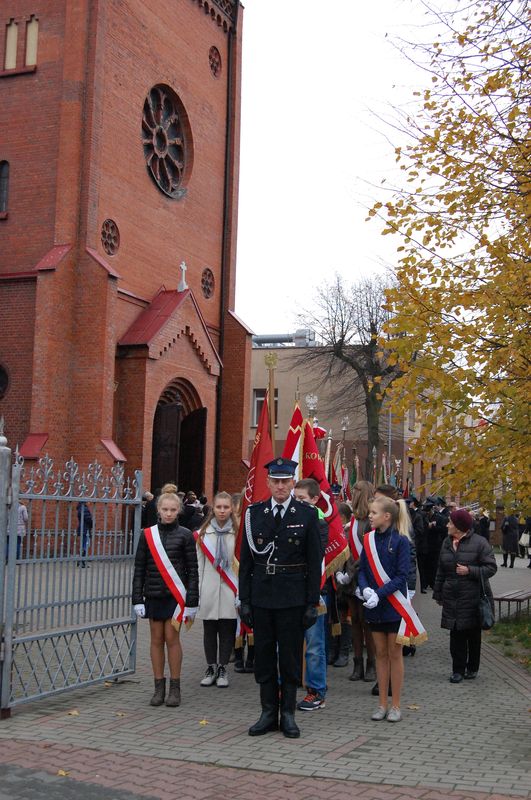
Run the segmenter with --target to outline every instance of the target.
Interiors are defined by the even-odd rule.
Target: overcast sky
[[[365,222],[366,210],[377,191],[370,186],[396,174],[389,129],[374,115],[389,114],[389,107],[410,104],[412,87],[426,79],[393,47],[392,40],[401,35],[411,38],[408,26],[424,23],[417,0],[379,0],[372,2],[305,0],[246,0],[244,11],[242,117],[237,288],[236,311],[255,333],[291,333],[297,328],[297,312],[310,307],[318,286],[338,272],[349,280],[392,264],[399,242],[379,234],[379,222]]]

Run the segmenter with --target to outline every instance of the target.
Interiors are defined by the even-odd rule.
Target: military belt
[[[298,574],[307,572],[307,563],[285,565],[283,564],[266,564],[255,562],[254,566],[264,569],[266,575],[283,574]]]

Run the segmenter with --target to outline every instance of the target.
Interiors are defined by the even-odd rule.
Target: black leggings
[[[203,620],[204,638],[204,648],[207,664],[214,664],[227,665],[234,645],[236,629],[236,619],[221,619],[217,620]],[[218,638],[219,640],[219,659],[218,656]]]

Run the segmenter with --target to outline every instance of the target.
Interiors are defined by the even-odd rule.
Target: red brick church
[[[234,314],[240,110],[242,10],[237,0],[112,0],[5,0],[0,11],[0,337],[0,411],[10,446],[18,444],[26,460],[49,453],[59,465],[72,456],[83,466],[96,459],[106,465],[125,460],[127,472],[142,467],[145,487],[156,488],[168,480],[211,495],[214,488],[240,489],[246,477],[240,460],[247,455],[250,332]]]

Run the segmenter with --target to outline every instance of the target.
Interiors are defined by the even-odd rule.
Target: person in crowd
[[[327,665],[334,665],[339,667],[348,665],[351,639],[351,630],[346,596],[340,591],[334,574],[326,579],[325,601],[327,608],[326,631],[326,647]],[[348,503],[340,502],[337,507],[346,540],[348,539],[348,533],[349,525],[352,514],[352,509]]]
[[[179,633],[181,622],[192,624],[198,609],[198,570],[195,541],[191,531],[179,525],[180,498],[173,492],[165,492],[158,497],[157,507],[160,523],[141,532],[135,557],[132,591],[132,601],[136,617],[149,619],[151,640],[150,653],[154,677],[155,691],[150,701],[151,706],[160,706],[165,702],[168,707],[178,707],[181,702],[180,682],[182,659],[182,650]],[[166,697],[165,660],[165,647],[170,671],[169,693]]]
[[[234,650],[234,671],[238,673],[245,673],[249,674],[254,673],[254,653],[253,634],[246,630],[244,626],[240,626],[240,633],[236,638]],[[231,494],[233,512],[237,519],[241,520],[241,514],[245,489],[241,490],[243,491]]]
[[[158,520],[156,502],[154,496],[151,492],[147,491],[143,493],[142,499],[141,520],[141,525],[142,529],[156,525]]]
[[[519,528],[517,512],[513,512],[505,517],[502,523],[502,545],[503,561],[502,566],[507,567],[508,558],[510,558],[510,568],[514,568],[515,561],[518,550]]]
[[[484,508],[480,510],[478,525],[478,529],[477,533],[484,538],[488,542],[490,542],[490,519],[489,514],[487,509]]]
[[[421,589],[433,588],[435,583],[435,578],[438,564],[441,542],[443,538],[442,534],[446,532],[447,528],[447,520],[440,514],[433,498],[428,498],[423,505],[422,511],[424,518],[424,548],[425,552],[422,559],[424,567],[424,585]]]
[[[28,512],[26,506],[22,503],[19,502],[17,512],[17,534],[16,557],[17,561],[21,558],[23,541],[28,532]],[[9,532],[6,538],[6,562],[9,554]]]
[[[366,619],[371,629],[376,651],[376,668],[379,691],[379,705],[370,719],[377,721],[386,719],[390,722],[399,722],[401,718],[400,702],[404,671],[401,643],[397,642],[397,635],[402,617],[388,599],[397,589],[407,599],[407,581],[411,566],[409,530],[410,522],[405,502],[401,500],[397,501],[384,496],[375,497],[370,506],[369,517],[372,531],[364,537],[364,545],[361,556],[358,578],[359,589],[363,597],[366,610]],[[388,580],[380,585],[376,556],[380,566]],[[389,681],[391,681],[392,705],[388,711],[387,700]]]
[[[218,492],[214,498],[213,508],[196,535],[200,601],[197,619],[203,620],[203,640],[207,669],[199,685],[206,687],[215,685],[221,689],[229,686],[227,667],[233,648],[237,624],[238,580],[234,570],[234,560],[235,542],[238,529],[238,521],[234,513],[230,493]]]
[[[302,654],[305,630],[317,621],[320,592],[322,551],[317,512],[315,508],[292,497],[296,462],[278,457],[267,464],[270,499],[252,504],[246,509],[240,557],[239,586],[241,604],[240,615],[243,623],[254,630],[255,656],[255,678],[260,687],[262,712],[259,720],[248,730],[251,736],[262,735],[279,728],[279,678],[280,682],[280,727],[285,737],[298,738],[301,734],[294,717],[297,688],[301,681]]]
[[[327,688],[326,630],[326,606],[323,594],[326,590],[326,583],[322,590],[318,616],[315,624],[305,630],[305,641],[306,645],[305,660],[306,669],[305,674],[307,689],[307,695],[298,703],[297,708],[302,711],[312,711],[324,708]],[[298,480],[294,488],[294,495],[297,500],[305,502],[315,507],[318,515],[318,521],[321,537],[321,556],[323,559],[328,542],[328,525],[321,510],[316,505],[320,496],[320,487],[318,482],[311,478]]]
[[[360,480],[353,485],[352,492],[352,507],[353,519],[347,534],[351,553],[342,570],[335,573],[339,591],[346,596],[352,621],[353,671],[349,678],[352,682],[362,680],[373,683],[376,679],[375,654],[375,648],[371,630],[365,619],[365,612],[362,601],[356,596],[355,592],[358,586],[358,575],[363,539],[364,535],[371,529],[369,518],[369,507],[374,495],[374,485],[368,481]],[[363,655],[364,645],[368,654],[364,666]]]
[[[450,629],[450,650],[452,661],[451,683],[459,683],[466,679],[475,679],[479,671],[481,643],[481,630],[479,617],[480,577],[482,575],[487,594],[492,597],[489,580],[497,571],[497,567],[492,547],[484,538],[473,532],[473,517],[465,508],[458,508],[451,511],[448,526],[448,535],[442,545],[433,597],[442,608],[441,628]]]
[[[202,525],[204,521],[203,513],[199,507],[196,495],[192,492],[189,492],[185,499],[182,509],[179,515],[179,522],[182,526],[187,528],[192,531],[198,530]]]
[[[82,501],[77,504],[77,513],[78,525],[77,532],[80,539],[80,550],[81,560],[76,563],[84,569],[87,565],[85,560],[90,546],[90,542],[93,528],[93,518],[87,503]]]

